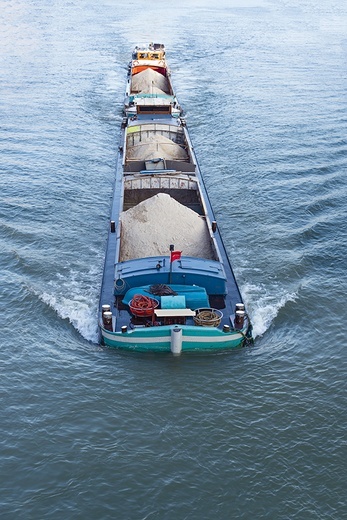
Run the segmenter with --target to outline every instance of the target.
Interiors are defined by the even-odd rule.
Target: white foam
[[[63,319],[67,319],[79,332],[85,339],[94,343],[98,343],[98,326],[97,322],[98,290],[99,284],[94,281],[99,278],[95,268],[91,268],[89,272],[70,271],[67,275],[59,275],[57,280],[53,280],[45,287],[45,291],[35,291],[37,295],[44,303],[48,305]]]
[[[46,292],[38,296],[42,301],[54,309],[62,319],[68,319],[71,324],[76,328],[85,339],[94,343],[98,343],[97,316],[97,311],[90,306],[90,302],[81,301],[77,299],[67,298],[61,295],[56,295]]]
[[[248,310],[253,327],[253,337],[255,338],[263,335],[270,326],[278,314],[280,309],[284,307],[288,301],[295,301],[298,296],[294,293],[285,293],[281,295],[278,288],[272,295],[267,288],[250,284],[246,284],[242,289],[242,293]]]

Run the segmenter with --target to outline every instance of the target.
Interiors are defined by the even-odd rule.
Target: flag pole
[[[170,263],[169,280],[169,284],[171,284],[172,280],[172,261],[171,254],[174,250],[174,245],[172,244],[171,243],[169,247],[170,249]]]

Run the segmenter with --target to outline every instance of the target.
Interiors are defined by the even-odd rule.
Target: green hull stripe
[[[118,332],[114,333],[101,329],[105,345],[133,350],[164,350],[170,351],[171,347],[171,328],[163,330],[157,329],[135,330],[123,334]],[[244,336],[238,332],[224,333],[218,329],[212,328],[197,329],[180,327],[183,333],[182,338],[182,350],[194,350],[203,349],[234,348],[238,346],[242,343]]]

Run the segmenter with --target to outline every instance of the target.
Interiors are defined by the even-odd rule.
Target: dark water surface
[[[0,219],[1,333],[0,512],[3,519],[118,519],[123,520],[346,519],[346,342],[342,328],[346,322],[347,176],[347,6],[343,2],[235,0],[210,3],[202,0],[179,2],[31,0],[0,0]],[[219,355],[132,355],[102,348],[97,343],[96,317],[128,60],[135,43],[164,41],[179,100],[185,108],[187,121],[209,192],[243,294],[251,313],[257,338],[254,346],[235,353]]]

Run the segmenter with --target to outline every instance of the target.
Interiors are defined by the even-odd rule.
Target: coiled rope
[[[150,287],[150,293],[160,296],[171,295],[177,295],[177,292],[167,285],[163,284],[156,284],[151,286]]]
[[[204,309],[206,310],[202,310],[198,311],[194,320],[197,325],[204,326],[211,326],[216,327],[220,324],[222,315],[222,313],[212,309]]]
[[[158,307],[159,303],[158,301],[149,297],[139,294],[135,294],[129,304],[130,309],[132,313],[136,316],[140,316],[144,317],[153,315],[154,309]]]
[[[122,278],[117,278],[119,279],[115,280],[114,285],[115,290],[120,293],[124,292],[125,288],[126,288],[127,284]]]

